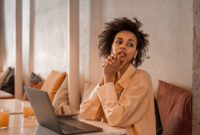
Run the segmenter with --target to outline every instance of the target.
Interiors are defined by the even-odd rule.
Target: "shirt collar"
[[[132,80],[130,79],[134,76],[133,75],[137,69],[136,69],[131,63],[125,72],[122,76],[121,79],[116,83],[119,83],[120,87],[121,86],[126,90],[127,90],[129,82],[131,82],[128,80]]]

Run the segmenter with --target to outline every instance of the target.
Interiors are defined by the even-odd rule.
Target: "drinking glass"
[[[0,129],[4,129],[8,128],[9,122],[10,110],[5,108],[0,108]]]
[[[35,116],[34,112],[30,103],[31,102],[25,101],[23,101],[23,116],[27,118],[34,118]]]

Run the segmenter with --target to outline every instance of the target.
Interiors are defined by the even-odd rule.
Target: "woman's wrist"
[[[113,81],[113,76],[109,75],[104,75],[104,83],[114,82]]]

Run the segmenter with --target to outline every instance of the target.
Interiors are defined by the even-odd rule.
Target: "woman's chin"
[[[129,63],[131,63],[126,60],[120,60],[120,64],[124,63],[125,61],[127,65],[128,62]]]

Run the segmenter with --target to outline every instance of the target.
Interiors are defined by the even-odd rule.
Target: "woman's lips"
[[[126,53],[122,52],[117,53],[118,55],[124,57],[122,56],[126,56]]]

